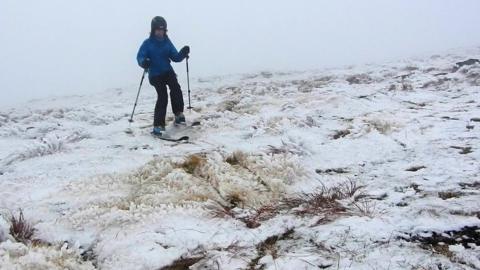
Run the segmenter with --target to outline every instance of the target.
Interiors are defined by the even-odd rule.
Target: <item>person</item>
[[[172,110],[175,116],[174,124],[185,124],[184,105],[182,90],[178,82],[176,73],[171,65],[171,61],[176,62],[180,62],[189,56],[190,50],[189,46],[184,46],[179,52],[175,47],[167,35],[167,22],[162,16],[157,16],[152,19],[150,36],[143,42],[137,54],[137,61],[139,66],[147,70],[150,84],[156,89],[157,97],[154,114],[153,131],[153,135],[162,135],[165,131],[165,120],[168,101],[167,85],[170,90],[170,95]]]

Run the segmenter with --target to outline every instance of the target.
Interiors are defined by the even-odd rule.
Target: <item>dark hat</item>
[[[151,30],[152,34],[156,29],[162,29],[166,31],[167,29],[167,24],[166,20],[162,17],[161,16],[157,16],[153,18],[151,22]]]

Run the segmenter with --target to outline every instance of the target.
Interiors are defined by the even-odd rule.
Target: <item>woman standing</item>
[[[163,17],[157,16],[152,19],[150,36],[142,44],[137,55],[137,62],[143,68],[148,70],[150,84],[155,87],[157,94],[157,98],[154,115],[153,132],[154,135],[162,135],[165,131],[165,120],[168,101],[167,85],[170,90],[170,97],[172,105],[172,110],[175,115],[175,124],[185,124],[184,107],[183,96],[181,88],[178,82],[176,74],[171,65],[171,61],[180,62],[188,57],[190,50],[189,46],[184,46],[179,53],[167,35],[167,22]]]

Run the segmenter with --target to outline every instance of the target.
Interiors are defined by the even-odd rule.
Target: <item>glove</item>
[[[179,53],[184,57],[188,57],[190,52],[190,47],[188,46],[184,46],[180,51]]]
[[[145,69],[148,69],[150,67],[151,63],[151,62],[150,58],[145,58],[141,64],[141,67]]]

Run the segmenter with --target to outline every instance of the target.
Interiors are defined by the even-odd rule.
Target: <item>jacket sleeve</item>
[[[140,67],[141,65],[145,59],[149,57],[148,46],[147,41],[149,40],[145,40],[142,44],[137,54],[137,62]]]
[[[169,42],[170,49],[169,54],[169,58],[174,62],[180,62],[184,60],[185,58],[185,56],[180,54],[177,50],[169,38],[168,42]]]

